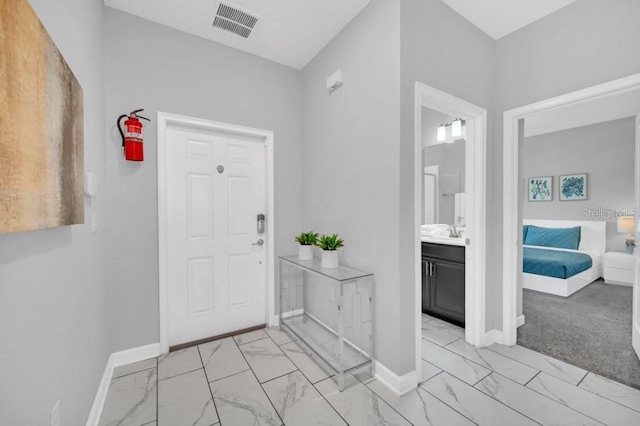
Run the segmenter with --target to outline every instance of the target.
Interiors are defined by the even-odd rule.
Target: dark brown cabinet
[[[422,242],[422,312],[464,327],[465,318],[465,248],[461,246],[455,246],[427,243]]]

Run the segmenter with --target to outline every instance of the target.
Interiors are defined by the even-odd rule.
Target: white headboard
[[[602,221],[580,221],[558,220],[541,220],[523,219],[523,225],[532,225],[549,228],[566,228],[578,226],[581,226],[580,250],[590,250],[597,251],[603,255],[606,251],[606,222]]]

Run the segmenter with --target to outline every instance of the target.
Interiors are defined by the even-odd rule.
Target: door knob
[[[264,240],[262,239],[258,239],[258,241],[254,243],[251,244],[253,245],[262,246],[264,244]]]

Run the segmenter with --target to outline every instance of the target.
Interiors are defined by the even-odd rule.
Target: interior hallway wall
[[[65,425],[85,424],[109,355],[106,334],[105,226],[99,225],[96,234],[90,231],[91,212],[96,210],[103,219],[105,201],[104,122],[103,1],[45,0],[30,0],[33,8],[82,87],[84,110],[84,167],[98,174],[98,195],[94,207],[85,201],[85,224],[19,233],[0,236],[0,425],[44,425],[50,423],[50,412],[56,401],[60,400],[61,423]],[[2,2],[18,6],[23,2]]]
[[[400,234],[400,272],[402,316],[401,324],[413,324],[416,283],[414,277],[415,272],[414,225],[414,111],[415,83],[420,82],[472,103],[487,110],[490,117],[493,109],[493,94],[494,40],[439,0],[401,0],[401,107],[400,178],[399,230]],[[414,328],[402,328],[402,337],[408,351],[413,350]],[[492,248],[495,242],[491,232],[487,232],[487,259],[496,255]],[[492,156],[492,128],[488,122],[488,157]],[[413,368],[413,359],[404,364],[404,369]],[[487,287],[498,286],[496,282],[487,281]],[[487,204],[491,204],[491,195],[489,191]],[[488,186],[492,184],[489,176]]]
[[[340,254],[342,264],[375,273],[375,315],[376,359],[396,373],[405,373],[408,357],[414,357],[403,336],[401,317],[403,308],[399,298],[398,219],[398,157],[400,81],[400,0],[374,0],[303,69],[303,228],[326,234],[338,233],[346,242]],[[326,78],[338,70],[344,73],[344,85],[330,95],[325,88]]]
[[[276,255],[293,253],[296,248],[292,236],[300,230],[301,192],[301,109],[301,72],[110,8],[105,8],[107,171],[107,213],[110,238],[108,248],[109,305],[113,307],[108,318],[111,351],[122,350],[159,341],[158,284],[157,183],[156,112],[161,111],[274,131],[275,179],[275,239]],[[121,140],[114,122],[118,116],[137,108],[145,108],[144,115],[153,120],[150,124],[145,123],[145,161],[141,163],[123,161],[121,154]]]
[[[491,191],[494,195],[489,205],[487,234],[493,236],[494,252],[487,267],[489,283],[502,283],[502,172],[502,131],[504,111],[630,75],[640,72],[640,26],[637,19],[640,14],[640,2],[636,0],[612,0],[604,2],[597,0],[580,0],[497,41],[495,60],[495,103],[494,126],[496,137],[488,163],[489,169],[493,173]],[[502,329],[502,285],[491,285],[486,296],[488,311],[493,317],[488,324],[489,328]],[[522,298],[519,290],[518,315],[522,315]]]

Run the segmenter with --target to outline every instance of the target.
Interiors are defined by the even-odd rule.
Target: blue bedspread
[[[593,263],[591,257],[586,254],[524,247],[523,260],[523,272],[528,273],[565,279],[591,268]]]

